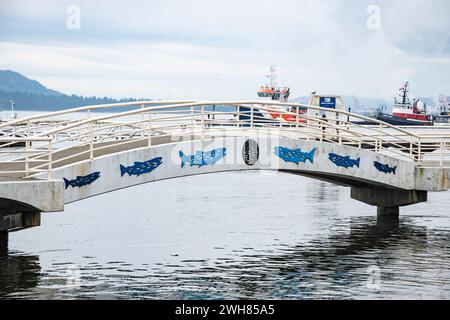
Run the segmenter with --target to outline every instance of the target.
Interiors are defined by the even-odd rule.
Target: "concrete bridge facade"
[[[362,134],[367,128],[351,128],[352,124],[339,121],[339,124],[308,118],[288,124],[271,122],[266,125],[257,124],[251,113],[260,114],[268,105],[258,103],[244,103],[249,112],[248,123],[241,123],[233,112],[213,112],[204,107],[213,103],[184,102],[179,104],[168,103],[164,106],[138,105],[139,109],[105,116],[101,115],[49,124],[47,115],[10,124],[11,132],[3,137],[5,153],[19,151],[16,157],[9,154],[10,160],[2,162],[0,186],[0,238],[2,255],[7,252],[8,232],[40,225],[40,212],[63,211],[65,204],[135,185],[166,179],[219,172],[249,170],[270,170],[302,175],[350,187],[352,198],[377,207],[378,218],[398,218],[399,207],[426,201],[428,191],[446,191],[449,185],[450,169],[445,166],[445,157],[442,150],[439,154],[439,165],[422,166],[425,156],[420,154],[420,147],[427,150],[420,142],[418,149],[414,148],[416,142],[409,135],[407,139],[387,124],[375,123],[377,134]],[[440,139],[429,154],[445,146]],[[105,120],[128,118],[126,122],[105,122]],[[18,143],[25,140],[25,147],[10,146]],[[19,138],[21,132],[27,132],[27,136]],[[94,106],[86,107],[88,111],[95,110]],[[235,107],[239,103],[228,103]],[[224,114],[233,116],[230,120]],[[112,132],[111,128],[121,129]]]

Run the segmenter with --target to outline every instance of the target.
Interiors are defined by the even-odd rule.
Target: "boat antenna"
[[[265,76],[268,78],[270,85],[271,88],[275,88],[277,84],[276,81],[277,76],[276,73],[276,67],[277,66],[274,65],[270,66],[269,71],[270,73],[267,75]]]

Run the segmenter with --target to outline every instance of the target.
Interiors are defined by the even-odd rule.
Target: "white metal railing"
[[[263,132],[274,136],[308,140],[314,140],[351,146],[376,152],[387,152],[391,155],[409,159],[419,166],[450,167],[450,131],[415,134],[408,128],[397,127],[371,118],[343,111],[301,104],[254,101],[209,102],[183,101],[142,101],[138,102],[83,107],[36,115],[0,124],[0,177],[27,178],[37,173],[47,172],[49,180],[54,168],[70,164],[123,150],[162,143],[174,135],[181,136],[185,139],[204,141],[212,136],[224,136]],[[325,112],[334,116],[324,119],[318,115]],[[366,122],[366,125],[350,122],[350,118],[359,122]],[[220,106],[222,111],[215,111],[214,106]],[[116,113],[117,108],[129,108]]]

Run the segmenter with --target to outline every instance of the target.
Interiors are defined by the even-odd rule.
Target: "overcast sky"
[[[325,93],[349,94],[390,99],[405,80],[410,80],[413,96],[435,96],[441,93],[450,93],[450,0],[386,0],[382,1],[340,0],[279,0],[275,1],[255,0],[160,0],[140,1],[88,0],[84,1],[42,0],[0,0],[0,69],[12,69],[41,82],[48,87],[70,94],[122,97],[127,96],[170,99],[255,99],[257,87],[265,83],[268,65],[277,65],[280,85],[291,85],[293,96],[307,95],[314,90]],[[67,12],[69,5],[77,5],[80,10],[80,29],[70,29],[66,25],[74,26],[73,11]],[[376,11],[367,9],[372,5],[378,6],[380,15],[379,24]]]

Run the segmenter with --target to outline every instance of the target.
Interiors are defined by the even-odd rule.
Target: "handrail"
[[[50,137],[30,136],[32,137],[0,137],[0,142],[25,142],[29,141],[33,142],[34,141],[50,141],[53,139]]]
[[[263,108],[264,105],[281,106],[305,107],[314,110],[328,112],[333,112],[349,116],[379,124],[381,124],[414,137],[418,138],[420,137],[411,132],[376,119],[361,115],[348,112],[344,110],[338,110],[303,104],[298,103],[278,102],[266,102],[251,100],[244,100],[242,101],[169,101],[143,101],[109,104],[86,106],[74,108],[27,117],[0,124],[0,129],[9,126],[41,118],[46,118],[77,112],[120,107],[150,105],[157,105],[153,110],[159,110],[165,108],[175,108],[206,105],[227,105],[231,106],[248,105],[259,105]],[[130,111],[129,115],[140,113],[142,111],[147,111],[150,107],[127,111],[121,114],[126,115]],[[105,119],[116,117],[113,115],[109,117],[105,117]]]
[[[450,134],[428,133],[419,135],[404,128],[394,126],[379,120],[341,110],[331,109],[297,103],[244,100],[242,101],[140,101],[127,103],[87,106],[35,115],[0,124],[0,161],[0,173],[10,172],[16,174],[23,172],[25,177],[29,177],[31,173],[46,172],[51,177],[52,168],[71,159],[87,158],[92,160],[99,154],[104,154],[111,145],[124,145],[130,142],[147,141],[148,146],[152,145],[152,139],[157,136],[185,135],[192,139],[206,139],[213,134],[237,135],[252,132],[263,132],[267,129],[268,134],[299,139],[317,139],[325,142],[349,145],[379,152],[388,147],[395,154],[402,157],[408,157],[418,165],[423,166],[432,161],[440,167],[450,166],[448,147],[450,143]],[[87,118],[52,121],[52,117],[70,114],[82,111],[88,111]],[[91,111],[112,109],[119,107],[137,107],[133,109],[112,113],[92,115]],[[213,105],[235,108],[235,111],[211,111]],[[337,114],[335,119],[331,117],[324,119],[318,115],[324,112]],[[350,118],[364,121],[373,125],[365,125],[349,122]],[[289,123],[281,120],[285,114],[297,120]],[[268,113],[276,113],[275,118],[265,118]],[[299,108],[306,109],[307,113],[298,113]],[[73,153],[67,151],[79,146],[81,150],[73,149]],[[287,111],[287,106],[294,111]],[[436,157],[435,150],[440,150]],[[243,112],[240,107],[246,108]]]
[[[195,102],[181,103],[177,104],[142,108],[134,110],[121,112],[111,115],[93,117],[79,121],[65,127],[46,132],[41,134],[53,134],[91,122],[111,119],[119,117],[128,116],[147,112],[148,111],[156,111],[164,109],[174,109],[188,107],[194,107],[204,105],[227,105],[234,106],[245,105],[247,108],[249,104],[260,105],[259,109],[266,111],[271,111],[271,109],[263,106],[269,104],[259,101],[240,101],[224,103],[226,102],[213,102]],[[306,107],[314,110],[326,112],[333,112],[358,118],[366,121],[370,121],[385,126],[413,137],[419,139],[419,136],[411,132],[394,126],[376,119],[354,114],[341,110],[336,110],[314,106],[304,105],[306,104],[288,103],[284,103],[276,102],[269,105],[281,106]],[[285,114],[289,114],[287,111]],[[289,113],[293,115],[295,113]]]
[[[148,101],[144,100],[144,101],[129,102],[109,104],[91,105],[73,108],[64,109],[64,110],[35,115],[17,119],[0,124],[0,129],[12,125],[14,125],[33,120],[63,115],[67,114],[72,113],[102,109],[131,106],[137,106],[153,104],[158,105],[178,103],[181,101]]]

